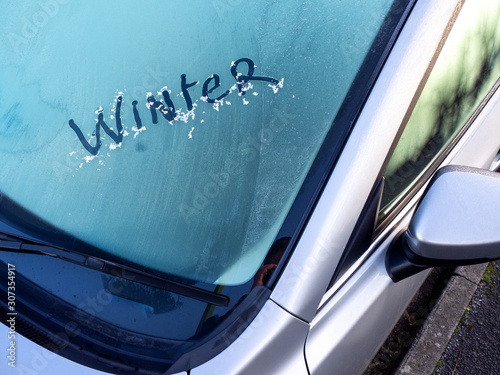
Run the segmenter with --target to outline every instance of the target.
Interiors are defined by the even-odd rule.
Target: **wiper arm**
[[[146,273],[128,266],[71,251],[65,250],[48,245],[27,242],[20,239],[13,240],[9,239],[0,239],[0,251],[41,255],[45,255],[64,260],[120,278],[152,287],[181,295],[217,306],[226,306],[229,302],[229,297],[189,285],[177,282]]]

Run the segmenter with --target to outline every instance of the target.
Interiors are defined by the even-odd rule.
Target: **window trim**
[[[435,172],[451,154],[457,145],[470,130],[474,122],[500,86],[500,77],[498,79],[464,124],[448,143],[432,160],[410,185],[395,200],[389,204],[386,215],[381,219],[380,210],[377,215],[372,241],[370,245],[355,262],[336,279],[331,282],[320,304],[319,308],[340,289],[376,250],[379,244],[383,243],[413,207],[417,204],[420,197],[418,193],[423,193],[423,189]],[[397,134],[384,162],[381,167],[377,181],[383,178],[385,170],[393,153],[430,76],[453,27],[463,7],[463,2],[459,2],[452,15],[430,62],[401,123]]]
[[[445,148],[441,150],[407,188],[403,190],[399,197],[389,204],[385,215],[381,216],[382,211],[379,211],[375,233],[375,237],[379,235],[394,219],[398,215],[402,208],[408,204],[422,187],[429,181],[432,176],[450,154],[459,142],[472,126],[474,122],[500,86],[500,78],[498,78],[494,85],[476,108],[472,114],[458,132],[451,140]],[[388,158],[384,164],[383,172],[390,158]],[[391,151],[391,157],[395,147]],[[398,142],[399,140],[400,134],[398,134]],[[404,126],[401,128],[404,130]],[[405,127],[407,122],[406,119]]]

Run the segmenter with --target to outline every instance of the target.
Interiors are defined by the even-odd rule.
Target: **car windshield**
[[[88,361],[101,355],[97,345],[116,345],[115,333],[145,335],[151,340],[164,340],[157,345],[161,371],[165,361],[173,361],[217,327],[242,332],[229,326],[229,317],[246,310],[246,319],[232,319],[246,325],[261,305],[247,301],[267,298],[272,281],[254,276],[266,264],[281,268],[280,257],[289,253],[342,147],[411,4],[411,0],[249,1],[242,0],[118,2],[46,0],[4,4],[0,24],[0,107],[0,232],[4,232],[7,249],[16,248],[14,235],[57,245],[60,238],[70,238],[63,247],[90,256],[78,265],[41,254],[0,254],[0,260],[18,265],[18,304],[25,303],[29,320],[56,333],[49,325],[68,321],[84,333],[71,340],[94,340],[92,345],[82,344],[74,358],[89,350]],[[102,265],[99,259],[228,297],[229,303],[220,307],[169,289],[154,288],[156,282],[123,281],[118,273],[103,273],[80,265]],[[128,346],[140,341],[137,337],[120,341],[121,350],[134,358],[138,348]],[[49,320],[34,313],[48,309],[60,318]]]
[[[278,232],[320,146],[391,5],[393,0],[363,1],[281,2],[255,1],[250,3],[217,1],[180,1],[139,3],[65,2],[29,3],[5,5],[0,31],[4,37],[0,63],[0,157],[2,161],[0,190],[39,218],[122,260],[161,272],[210,283],[241,284],[250,279],[262,262]]]

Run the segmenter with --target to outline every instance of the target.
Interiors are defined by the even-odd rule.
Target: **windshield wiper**
[[[0,251],[41,255],[45,255],[71,262],[75,264],[99,271],[116,277],[138,283],[158,289],[178,294],[210,304],[217,306],[226,306],[229,302],[229,297],[189,285],[159,277],[127,266],[99,258],[61,249],[53,246],[25,241],[20,238],[2,235],[0,233]]]

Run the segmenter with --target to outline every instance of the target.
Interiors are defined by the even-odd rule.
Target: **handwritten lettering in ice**
[[[253,87],[250,81],[268,82],[275,93],[283,86],[283,79],[279,80],[264,76],[254,76],[255,68],[254,62],[248,58],[241,58],[231,64],[230,71],[237,83],[216,98],[210,96],[221,84],[219,74],[213,74],[205,80],[202,86],[201,100],[212,105],[214,109],[219,110],[219,106],[227,96],[237,89],[239,96],[244,96],[249,89]],[[194,118],[194,105],[189,89],[198,84],[198,80],[188,83],[186,74],[181,74],[181,90],[188,112],[181,113],[175,109],[175,105],[170,95],[171,93],[165,86],[160,93],[164,101],[158,101],[152,93],[147,93],[146,105],[150,111],[152,124],[158,124],[158,112],[170,123],[175,120],[187,121],[190,117]],[[122,95],[118,95],[116,103],[115,116],[116,132],[105,123],[102,107],[97,110],[98,117],[93,135],[96,139],[94,147],[85,137],[81,129],[73,119],[69,119],[69,124],[86,150],[92,155],[97,155],[102,145],[101,136],[101,129],[116,143],[115,148],[121,146],[125,132],[123,126],[121,118]],[[137,108],[138,103],[135,99],[132,103],[135,125],[133,129],[140,132],[143,128],[143,123]],[[244,62],[248,68],[246,74],[238,73],[238,66]],[[194,128],[189,132],[191,137]],[[245,105],[249,101],[244,101]]]

